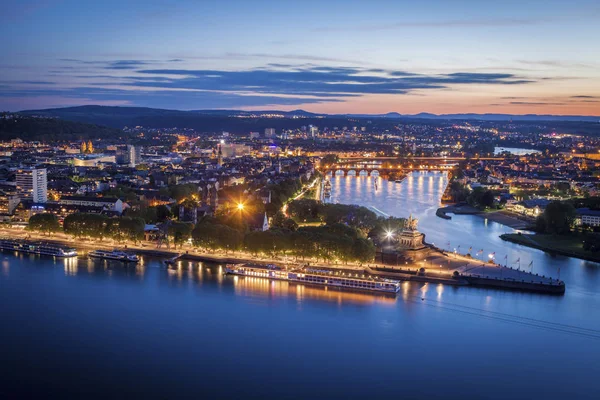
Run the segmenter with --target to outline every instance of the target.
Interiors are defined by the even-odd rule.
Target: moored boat
[[[115,249],[111,251],[105,250],[94,250],[88,253],[89,258],[96,258],[100,259],[113,260],[125,262],[132,262],[136,263],[139,261],[139,257],[135,254],[130,253],[118,250],[119,249]]]
[[[287,269],[276,265],[232,264],[227,264],[225,270],[227,274],[270,279],[283,280],[291,282],[302,283],[344,289],[370,291],[391,293],[396,294],[400,289],[400,282],[395,280],[387,279],[372,275],[357,272],[353,273],[346,271],[340,271],[331,269],[302,267]]]
[[[16,251],[19,252],[33,254],[51,256],[65,258],[78,256],[76,249],[50,243],[42,242],[33,242],[11,239],[0,239],[0,250]]]

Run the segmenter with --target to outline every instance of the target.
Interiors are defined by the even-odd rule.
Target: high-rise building
[[[311,138],[315,138],[318,134],[318,127],[311,125],[309,125],[309,130],[310,136]]]
[[[35,203],[43,203],[47,202],[47,172],[45,168],[32,168],[30,169],[26,169],[18,170],[16,176],[17,191],[20,198],[23,199],[30,199]]]
[[[271,138],[275,136],[275,128],[266,128],[264,132],[265,139],[266,138]]]
[[[127,145],[127,152],[129,156],[129,164],[131,167],[135,167],[137,165],[141,163],[141,147],[137,146],[129,145]]]
[[[20,202],[19,196],[15,193],[11,192],[7,192],[0,190],[0,214],[12,214]]]

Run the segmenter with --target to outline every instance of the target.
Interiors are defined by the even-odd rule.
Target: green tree
[[[192,199],[193,195],[198,196],[198,186],[194,184],[182,184],[178,185],[169,186],[169,191],[170,197],[178,201],[178,202],[187,199]]]
[[[298,221],[313,220],[318,219],[321,206],[321,203],[316,200],[310,199],[298,199],[300,200],[295,200],[289,203],[288,208],[288,214],[290,215]]]
[[[285,217],[285,216],[280,210],[273,217],[271,223],[271,227],[283,228],[292,231],[298,230],[298,225],[293,219]]]
[[[175,246],[179,245],[180,249],[186,241],[191,237],[193,227],[192,224],[180,222],[172,222],[169,227],[168,233],[173,239]]]
[[[491,208],[494,204],[494,196],[492,191],[488,190],[486,190],[483,194],[481,198],[481,206],[484,208]]]
[[[156,207],[156,217],[158,222],[163,222],[167,220],[168,219],[172,218],[172,213],[170,208],[165,205],[160,205]]]
[[[29,230],[48,234],[60,231],[60,225],[58,219],[55,214],[45,213],[33,215],[29,220],[28,227]]]
[[[543,222],[539,223],[538,228],[543,228],[546,233],[557,234],[562,235],[570,233],[576,217],[576,210],[571,203],[555,201],[553,201],[546,207],[542,215]]]
[[[334,164],[338,162],[340,160],[339,159],[338,155],[334,154],[326,154],[320,161],[320,166],[321,168],[325,168],[328,165]]]
[[[363,238],[359,238],[354,241],[353,248],[353,256],[355,260],[361,263],[370,262],[374,259],[376,251],[375,246],[372,241]]]
[[[85,213],[76,213],[68,215],[64,220],[63,225],[64,232],[78,238],[86,237],[97,238],[103,238],[106,232],[106,228],[109,218],[106,216],[101,214]]]
[[[145,221],[140,218],[136,218],[120,217],[120,229],[123,235],[127,240],[131,240],[136,243],[144,238],[145,225]]]

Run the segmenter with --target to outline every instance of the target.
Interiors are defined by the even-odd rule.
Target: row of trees
[[[291,202],[288,207],[288,214],[297,221],[320,221],[330,225],[340,223],[360,230],[366,234],[378,225],[382,221],[375,213],[367,208],[355,205],[329,204],[322,203],[316,200],[308,199],[300,199]]]
[[[367,262],[373,259],[375,254],[375,246],[371,241],[363,237],[357,230],[342,224],[327,225],[318,227],[301,227],[294,231],[283,228],[273,228],[267,231],[253,231],[244,233],[222,224],[211,222],[201,222],[192,230],[191,235],[194,245],[205,249],[233,251],[244,249],[256,255],[263,254],[272,256],[283,255],[293,256],[300,259],[313,258],[322,259],[326,261],[339,260],[343,262],[353,261]]]
[[[30,230],[48,234],[61,231],[77,238],[82,238],[86,237],[102,239],[105,238],[111,238],[118,241],[131,240],[135,242],[144,238],[144,233],[145,223],[143,219],[126,217],[110,218],[102,214],[80,213],[75,213],[68,216],[64,219],[63,226],[61,227],[57,217],[53,214],[45,213],[34,215],[30,218],[28,228]]]

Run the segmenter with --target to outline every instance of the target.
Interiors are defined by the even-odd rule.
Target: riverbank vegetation
[[[40,213],[32,216],[29,220],[27,228],[29,230],[47,234],[48,235],[55,232],[59,232],[61,229],[58,218],[54,214],[46,213]]]
[[[501,235],[501,239],[522,245],[542,250],[552,254],[556,254],[583,259],[591,261],[600,262],[600,235],[589,233],[581,233],[569,235],[537,234],[523,234],[518,233],[514,234],[505,234]]]
[[[201,217],[196,223],[177,221],[180,207],[186,208],[186,202],[193,202],[194,207],[199,202],[188,197],[197,195],[183,184],[169,189],[169,195],[179,199],[179,206],[171,209],[166,206],[139,206],[134,209],[128,209],[122,217],[111,217],[100,214],[76,213],[66,217],[61,228],[57,218],[50,214],[39,214],[31,217],[29,230],[48,234],[61,231],[74,238],[111,239],[121,242],[128,241],[138,242],[144,238],[146,223],[158,224],[159,230],[149,231],[151,236],[165,244],[181,248],[188,243],[198,248],[213,251],[218,250],[228,252],[244,251],[257,255],[280,256],[304,260],[316,259],[328,262],[368,262],[374,259],[377,244],[403,228],[405,220],[401,218],[383,218],[367,208],[353,205],[326,204],[310,199],[288,200],[302,188],[302,181],[294,179],[283,181],[270,187],[272,202],[279,206],[270,219],[270,229],[262,231],[264,216],[268,210],[259,198],[248,199],[241,204],[239,200],[243,193],[233,190],[224,194],[224,201],[216,215]],[[281,209],[282,204],[289,201],[286,215]],[[308,226],[302,226],[306,221],[314,223]]]
[[[573,199],[566,201],[554,201],[548,204],[542,213],[536,220],[535,228],[536,234],[506,234],[501,236],[502,239],[523,245],[543,250],[551,253],[560,254],[600,262],[600,233],[597,228],[576,224],[577,208],[586,207],[592,209],[600,209],[600,197]]]
[[[143,239],[145,224],[142,218],[116,217],[111,218],[105,215],[89,213],[75,213],[67,216],[64,220],[62,228],[60,225],[58,219],[55,215],[47,213],[42,213],[31,216],[27,230],[48,234],[58,232],[63,232],[68,235],[72,235],[75,239],[87,238],[102,239],[108,238],[113,239],[119,242],[129,240],[136,242]]]

